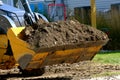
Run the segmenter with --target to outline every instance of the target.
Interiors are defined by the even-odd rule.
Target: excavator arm
[[[47,22],[48,22],[47,18],[41,14],[32,12],[31,8],[30,8],[28,0],[20,0],[25,10],[24,18],[28,25],[33,26],[35,22],[36,23],[40,18],[46,21]]]

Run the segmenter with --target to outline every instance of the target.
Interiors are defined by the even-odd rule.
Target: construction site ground
[[[110,64],[106,64],[98,63],[91,61],[84,61],[80,62],[71,64],[66,63],[62,64],[58,64],[49,66],[45,66],[44,71],[45,72],[41,75],[35,75],[37,76],[33,75],[35,76],[28,75],[26,76],[22,74],[18,75],[14,75],[10,76],[8,75],[0,78],[0,79],[13,80],[120,80],[119,73],[120,75],[120,65]],[[38,71],[37,71],[37,72],[41,73]]]

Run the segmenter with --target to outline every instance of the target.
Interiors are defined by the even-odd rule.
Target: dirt
[[[81,43],[87,41],[95,41],[104,40],[108,39],[108,36],[103,32],[99,30],[88,25],[82,24],[80,23],[76,20],[69,20],[65,21],[51,22],[50,23],[42,22],[41,20],[39,21],[37,22],[39,23],[33,24],[35,25],[31,27],[31,26],[26,27],[23,31],[25,34],[24,38],[23,39],[28,42],[31,46],[32,49],[36,50],[40,48],[46,48],[46,47],[48,48],[57,46],[61,46],[71,44],[76,44]]]
[[[120,65],[106,64],[98,63],[90,61],[84,61],[80,62],[72,64],[66,63],[62,64],[58,64],[50,66],[46,66],[45,69],[45,73],[43,75],[39,76],[35,76],[19,77],[18,76],[10,77],[6,78],[9,80],[37,80],[35,79],[40,80],[80,80],[85,79],[83,80],[94,78],[92,77],[105,76],[112,76],[113,74],[110,75],[110,73],[118,74],[119,73],[120,75]],[[118,79],[112,79],[115,80],[120,80]],[[111,80],[110,78],[106,80]],[[97,79],[96,79],[94,80],[99,80]]]
[[[106,76],[111,72],[117,73],[118,71],[120,74],[120,65],[105,64],[102,64],[89,61],[85,61],[81,62],[72,64],[65,64],[67,63],[63,64],[56,65],[50,66],[46,66],[45,72],[46,71],[44,75],[48,75],[55,74],[59,73],[60,75],[60,73],[65,75],[66,76],[72,76],[70,77],[74,80],[83,79],[91,78],[96,76],[100,76],[104,74],[104,76]]]

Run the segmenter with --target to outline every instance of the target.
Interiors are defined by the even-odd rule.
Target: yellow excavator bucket
[[[9,53],[8,45],[9,47],[8,43],[8,39],[6,34],[0,34],[0,69],[4,69],[11,68],[14,66],[15,62],[14,58],[11,54],[10,56]]]
[[[107,40],[97,41],[91,41],[85,42],[81,44],[69,45],[68,45],[64,47],[68,47],[70,48],[62,49],[61,46],[58,46],[58,48],[54,47],[51,49],[48,48],[39,50],[38,52],[33,51],[35,50],[30,49],[30,46],[26,41],[22,40],[22,35],[24,35],[20,32],[26,27],[18,27],[16,28],[12,28],[8,30],[7,35],[10,42],[11,47],[13,52],[13,55],[15,59],[18,63],[22,69],[37,69],[45,66],[48,65],[63,63],[72,63],[81,61],[86,60],[91,60],[104,44],[106,44]],[[79,45],[78,47],[74,47],[78,45]],[[53,49],[54,49],[54,51],[50,51]],[[84,45],[85,46],[80,46],[80,45]]]
[[[0,62],[2,62],[2,59],[4,55],[4,53],[6,53],[8,45],[8,40],[6,35],[2,34],[0,36]]]

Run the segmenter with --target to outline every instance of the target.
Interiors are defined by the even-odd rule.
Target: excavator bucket
[[[2,62],[2,58],[4,55],[4,53],[6,53],[8,45],[6,44],[8,44],[8,40],[6,35],[2,34],[4,35],[0,35],[0,62]]]
[[[57,64],[64,63],[73,63],[86,60],[92,60],[92,59],[101,48],[102,46],[106,44],[108,40],[92,41],[87,41],[83,43],[79,44],[70,45],[58,46],[50,48],[51,47],[47,48],[39,49],[36,53],[34,50],[30,49],[30,46],[26,41],[22,40],[23,33],[22,35],[21,31],[26,27],[19,27],[15,28],[12,28],[8,30],[7,35],[10,42],[11,47],[13,52],[13,55],[15,59],[18,63],[21,68],[24,69],[36,69],[41,68],[47,65]]]
[[[4,34],[0,34],[0,69],[6,69],[11,68],[15,65],[15,61],[13,56],[11,56],[13,55],[9,53],[10,50],[11,49],[7,47],[9,46],[8,43],[9,43],[8,40],[7,36]]]

